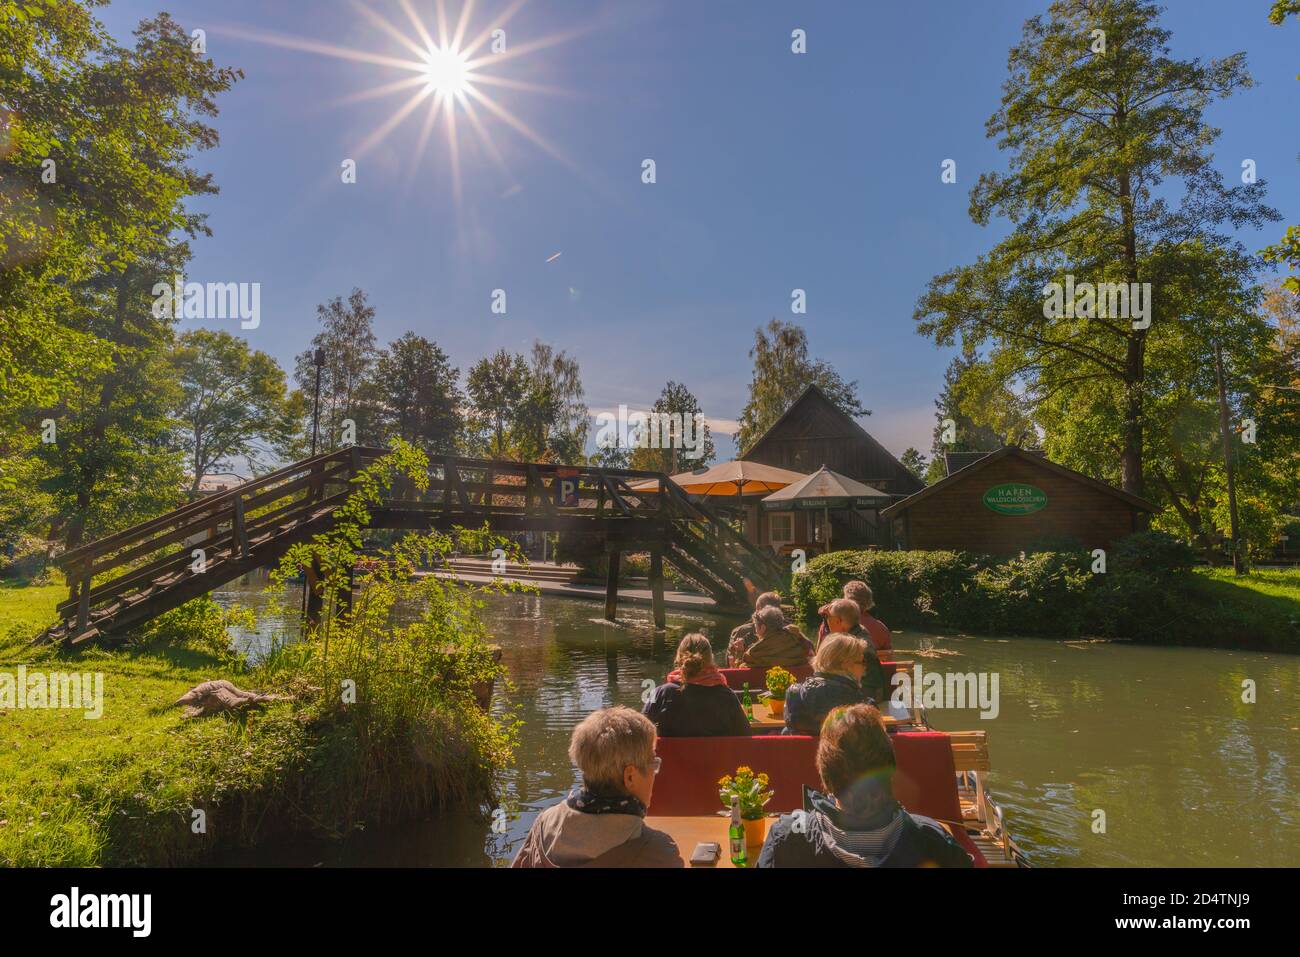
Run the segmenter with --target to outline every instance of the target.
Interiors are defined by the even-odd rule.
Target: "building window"
[[[772,513],[769,518],[769,536],[771,544],[787,544],[793,542],[793,513],[786,512],[782,513]]]

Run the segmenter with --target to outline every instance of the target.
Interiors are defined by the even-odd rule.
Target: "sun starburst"
[[[224,32],[257,42],[377,66],[398,76],[344,98],[344,104],[409,94],[352,152],[354,158],[360,158],[381,144],[408,119],[424,110],[412,157],[413,168],[420,165],[429,141],[439,127],[445,140],[452,187],[458,204],[461,198],[461,156],[459,120],[464,119],[488,158],[514,182],[486,119],[517,134],[570,168],[577,168],[565,154],[481,86],[543,94],[565,94],[562,89],[513,78],[499,71],[506,62],[572,39],[590,27],[507,44],[505,27],[528,0],[514,0],[468,39],[477,0],[463,0],[453,27],[449,19],[446,0],[435,0],[435,24],[426,24],[409,0],[397,0],[408,22],[406,31],[361,0],[351,0],[356,12],[402,47],[400,55],[346,47],[309,39],[244,28],[227,28]]]

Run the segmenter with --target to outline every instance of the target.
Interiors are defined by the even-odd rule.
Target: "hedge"
[[[951,551],[840,551],[818,556],[792,581],[791,598],[797,613],[811,627],[821,604],[841,596],[844,583],[857,578],[871,585],[880,617],[892,626],[930,630],[946,629],[986,634],[1074,638],[1084,636],[1128,639],[1167,644],[1230,644],[1300,652],[1300,638],[1294,621],[1273,620],[1244,634],[1238,618],[1208,607],[1191,568],[1193,555],[1186,545],[1161,532],[1141,532],[1125,538],[1105,558],[1105,566],[1094,572],[1095,556],[1087,551],[1041,551],[1010,557]]]

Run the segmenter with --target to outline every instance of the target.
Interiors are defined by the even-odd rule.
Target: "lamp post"
[[[313,408],[313,420],[311,450],[311,457],[316,456],[318,444],[318,431],[319,405],[322,369],[325,362],[325,352],[323,348],[317,348],[314,352],[315,378]]]

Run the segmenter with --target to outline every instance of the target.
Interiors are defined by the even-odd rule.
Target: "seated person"
[[[757,640],[753,619],[736,627],[731,633],[728,645],[728,660],[733,661],[739,661],[745,650]],[[775,592],[765,592],[757,596],[755,603],[755,612],[767,607],[780,607],[781,601],[780,595]]]
[[[744,667],[767,668],[776,665],[786,667],[806,665],[814,650],[812,644],[793,625],[788,625],[780,608],[768,606],[755,611],[752,619],[757,637],[754,643],[744,650],[736,661],[737,665]]]
[[[861,682],[867,667],[865,659],[871,653],[868,641],[849,634],[832,634],[820,644],[813,662],[814,675],[789,687],[785,701],[785,734],[815,735],[819,733],[826,715],[836,707],[869,702],[870,698],[863,690]]]
[[[642,711],[655,725],[660,736],[671,737],[749,736],[751,729],[740,702],[715,664],[710,643],[703,634],[689,634],[682,639],[676,653],[674,669],[668,676],[668,682],[655,689]]]
[[[972,867],[971,857],[936,820],[908,813],[893,796],[890,782],[896,767],[892,743],[876,708],[860,704],[831,711],[822,729],[817,754],[818,772],[829,793],[806,790],[804,811],[782,816],[770,829],[756,864],[758,868],[865,867]]]
[[[660,760],[654,755],[656,736],[653,724],[644,715],[621,705],[593,712],[577,725],[572,734],[568,757],[581,771],[582,784],[565,799],[545,810],[537,817],[511,866],[518,867],[684,867],[684,860],[671,836],[643,825]]]
[[[853,601],[858,606],[860,614],[860,625],[868,634],[877,652],[892,651],[891,633],[888,626],[868,613],[874,606],[874,597],[871,589],[864,581],[852,580],[843,585],[842,597]],[[823,617],[818,634],[818,642],[830,631],[824,617],[828,614],[829,604],[818,610]]]
[[[862,680],[863,689],[869,699],[882,704],[887,689],[885,675],[868,634],[859,623],[859,608],[853,600],[841,598],[832,602],[826,607],[827,611],[826,618],[829,634],[849,634],[864,640],[867,645],[866,672]]]

